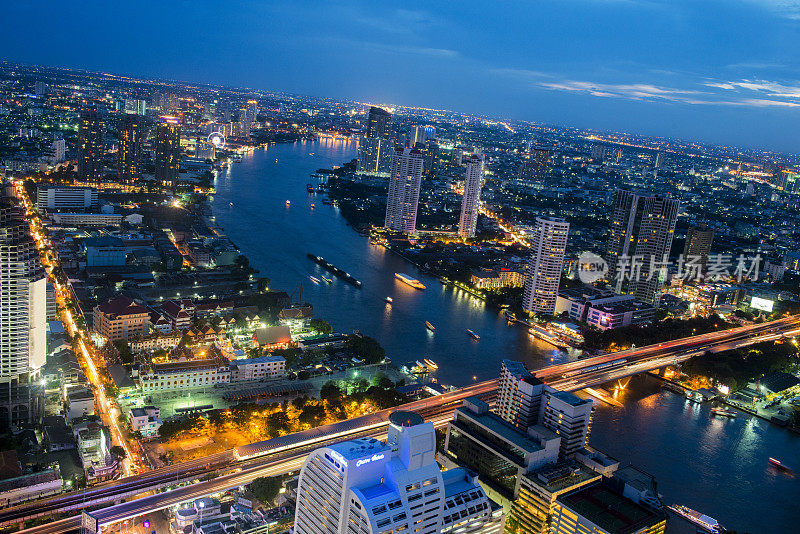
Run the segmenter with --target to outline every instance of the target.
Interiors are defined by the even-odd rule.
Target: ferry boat
[[[314,188],[312,184],[307,184],[307,192],[310,193],[314,193]]]
[[[315,205],[313,202],[310,206],[310,207],[312,210],[315,209]]]
[[[422,364],[419,360],[415,361],[416,366],[415,367],[415,372],[420,373],[425,373],[429,372],[429,370],[427,366],[423,363]]]
[[[317,278],[313,276],[309,275],[309,279],[316,284],[319,284],[320,282],[321,281]]]
[[[734,418],[738,416],[737,412],[729,410],[722,408],[714,408],[710,411],[712,416],[718,416],[729,417]]]
[[[393,301],[392,297],[388,296],[385,298],[385,302],[390,304],[394,302]]]
[[[432,332],[433,332],[437,329],[436,328],[433,324],[428,321],[425,321],[425,324],[428,329]]]
[[[470,329],[467,329],[466,331],[470,336],[476,340],[480,340],[480,336]]]
[[[716,519],[681,505],[672,505],[667,507],[674,512],[705,531],[713,534],[717,534],[721,532],[722,528]]]
[[[770,457],[769,458],[768,460],[770,464],[779,469],[791,472],[793,470],[787,466],[780,461],[774,458]]]
[[[395,277],[402,282],[416,289],[421,290],[425,290],[426,286],[417,280],[408,275],[404,273],[395,273]]]
[[[287,199],[285,202],[285,203],[287,206],[290,205],[290,200]]]
[[[559,348],[563,349],[568,347],[568,345],[562,341],[556,336],[552,334],[545,329],[535,325],[532,325],[529,330],[529,334],[536,338],[547,342]]]
[[[333,280],[333,279],[323,276],[322,275],[322,280],[323,280],[329,284],[332,284]]]
[[[434,362],[431,360],[427,358],[423,360],[426,365],[429,369],[436,370],[438,369],[438,365]]]

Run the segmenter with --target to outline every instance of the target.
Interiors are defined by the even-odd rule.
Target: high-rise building
[[[365,137],[372,138],[388,138],[392,117],[392,116],[389,112],[382,108],[372,106],[369,111]]]
[[[391,230],[408,234],[413,234],[415,230],[418,203],[420,192],[423,168],[423,157],[421,152],[416,149],[404,148],[396,150],[393,158],[391,174],[389,181],[385,227]]]
[[[84,210],[96,207],[98,203],[98,193],[97,189],[86,187],[80,187],[62,186],[47,184],[41,184],[37,186],[37,207],[41,210],[79,209]]]
[[[518,180],[526,184],[537,183],[541,183],[544,181],[549,165],[550,150],[546,148],[534,148],[532,152],[530,151],[523,154],[518,170]]]
[[[478,474],[482,486],[491,499],[507,507],[518,496],[520,477],[526,473],[558,460],[561,438],[541,425],[534,425],[525,430],[518,429],[490,411],[487,403],[473,397],[464,400],[462,407],[456,408],[453,419],[448,425],[444,449],[439,461],[446,467],[460,466],[468,468]]]
[[[146,101],[139,99],[125,99],[124,104],[124,112],[128,114],[144,116],[146,113]]]
[[[661,169],[663,164],[664,153],[659,151],[660,152],[656,152],[654,163],[654,168],[657,169]]]
[[[39,80],[35,82],[34,87],[34,91],[35,95],[39,97],[46,96],[48,89],[48,85],[44,82]]]
[[[465,172],[464,189],[458,231],[459,235],[464,239],[473,237],[475,233],[475,229],[479,212],[479,206],[481,190],[483,184],[484,164],[484,157],[481,153],[480,155],[474,155],[468,160]]]
[[[634,295],[637,299],[658,306],[666,275],[666,264],[672,243],[679,207],[679,201],[661,196],[643,196],[624,190],[620,190],[616,192],[611,215],[611,225],[607,247],[606,259],[609,269],[609,276],[615,283],[617,292],[625,291]]]
[[[299,534],[378,534],[388,532],[404,532],[426,534],[457,532],[495,534],[502,530],[502,512],[488,499],[474,475],[464,469],[458,468],[442,472],[435,460],[436,438],[433,423],[426,423],[417,413],[398,411],[389,416],[388,434],[386,444],[374,438],[362,438],[321,448],[311,452],[303,464],[298,482],[294,530]]]
[[[562,493],[557,496],[553,505],[550,534],[663,534],[666,529],[667,516],[662,509],[649,506],[637,499],[635,488],[631,491],[625,482],[614,477],[605,477],[601,480],[591,483],[566,493]]]
[[[46,358],[46,319],[47,301],[46,276],[35,245],[16,199],[2,194],[0,198],[0,428],[30,421],[36,408],[33,393],[32,383],[38,379]]]
[[[66,143],[64,139],[55,139],[51,144],[50,153],[51,151],[51,163],[58,163],[64,161],[66,152]]]
[[[258,114],[259,109],[257,100],[252,99],[247,101],[247,105],[246,105],[248,112],[248,118],[250,122],[255,122]]]
[[[427,141],[435,139],[436,135],[436,131],[434,126],[416,126],[411,128],[409,133],[408,146],[410,147],[414,147],[418,144],[425,144]]]
[[[591,151],[591,158],[596,161],[601,162],[605,159],[608,151],[608,146],[603,144],[593,144]]]
[[[521,361],[503,360],[500,375],[496,410],[500,417],[511,424],[524,430],[533,425],[538,421],[541,400],[544,390],[544,384],[527,369]]]
[[[177,118],[170,116],[162,116],[159,120],[156,130],[155,165],[155,178],[161,185],[173,186],[177,180],[179,175],[180,157],[180,143],[181,129],[180,124]]]
[[[529,313],[535,313],[554,314],[555,307],[562,271],[569,228],[569,224],[560,218],[546,217],[537,217],[534,233],[531,245],[531,254],[523,297],[523,308]]]
[[[706,223],[698,223],[700,224],[689,227],[683,252],[684,259],[688,261],[689,258],[698,258],[702,266],[707,264],[713,242],[714,232]]]
[[[358,170],[367,173],[387,172],[391,170],[394,143],[389,138],[391,119],[391,114],[382,108],[371,107],[369,113],[365,135],[359,140],[358,161]]]
[[[103,176],[103,156],[104,152],[103,133],[104,124],[100,115],[95,109],[85,109],[81,111],[78,133],[78,178],[84,182],[99,182]]]
[[[561,460],[555,464],[548,465],[520,477],[519,486],[519,495],[509,513],[505,525],[505,534],[549,534],[556,500],[561,495],[574,491],[591,484],[599,483],[602,479],[603,475],[582,464],[568,460]]]
[[[521,362],[503,360],[498,392],[497,413],[506,421],[525,431],[534,425],[541,425],[555,432],[561,439],[560,449],[562,457],[573,453],[587,445],[591,424],[593,403],[589,400],[580,398],[571,393],[560,391],[545,385],[529,372]]]
[[[135,182],[141,178],[141,171],[142,149],[145,132],[144,131],[144,122],[141,116],[137,114],[127,114],[122,117],[119,128],[118,159],[118,176],[121,181],[125,183],[131,183]]]

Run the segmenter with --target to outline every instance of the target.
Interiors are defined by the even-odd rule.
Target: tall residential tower
[[[103,176],[103,163],[102,159],[104,154],[103,132],[104,126],[101,116],[95,109],[85,109],[81,111],[78,133],[78,177],[81,182],[99,182]]]
[[[122,117],[119,128],[118,165],[118,175],[120,180],[124,183],[131,183],[135,182],[141,178],[141,169],[142,149],[144,133],[144,121],[142,116],[137,114],[127,114]]]
[[[546,217],[538,217],[532,241],[530,262],[527,274],[523,297],[523,308],[530,313],[554,314],[563,265],[569,228],[569,224],[560,218]]]
[[[480,155],[474,155],[468,160],[465,173],[464,189],[458,231],[460,236],[464,239],[473,237],[475,233],[475,229],[479,211],[479,205],[481,190],[483,184],[484,164],[484,157],[481,153]]]
[[[180,155],[180,145],[181,129],[180,124],[177,118],[170,116],[162,116],[159,120],[156,130],[155,165],[155,177],[157,182],[162,185],[173,186],[177,180],[179,175]]]
[[[404,148],[396,150],[393,159],[391,174],[389,184],[385,222],[385,227],[391,230],[408,234],[413,234],[415,230],[418,203],[420,192],[423,168],[423,154],[417,149]]]

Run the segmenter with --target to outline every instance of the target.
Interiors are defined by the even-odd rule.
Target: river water
[[[313,304],[316,315],[329,321],[336,331],[358,331],[376,338],[396,364],[430,357],[441,366],[435,375],[442,383],[458,385],[497,377],[502,358],[523,360],[532,370],[564,360],[567,356],[544,343],[529,337],[522,327],[508,326],[498,311],[485,307],[482,301],[423,274],[407,262],[354,232],[334,207],[322,203],[323,195],[309,195],[305,188],[314,170],[338,165],[355,157],[355,142],[324,140],[272,146],[255,151],[219,174],[213,206],[217,222],[263,275],[271,278],[271,287],[292,292],[302,282],[303,300]],[[800,469],[800,436],[744,414],[735,419],[710,418],[710,406],[691,403],[681,396],[661,389],[653,378],[635,378],[620,398],[622,406],[597,405],[590,443],[624,463],[630,463],[655,476],[666,504],[681,503],[717,518],[725,527],[751,533],[800,532],[800,478],[768,467],[767,458],[773,456]],[[363,282],[361,290],[335,278],[333,284],[311,282],[309,274],[319,278],[325,273],[305,256],[310,252],[323,257]],[[405,272],[421,280],[429,289],[420,292],[395,280],[394,272]],[[693,532],[679,520],[670,522],[670,532]],[[482,336],[477,342],[466,334],[467,327]],[[435,334],[425,329],[426,319],[436,326]],[[393,297],[393,305],[384,303],[385,296]]]

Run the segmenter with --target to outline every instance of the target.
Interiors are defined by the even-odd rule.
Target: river
[[[497,310],[487,307],[482,300],[422,273],[403,259],[356,233],[340,215],[337,208],[322,203],[323,195],[306,193],[306,184],[313,181],[308,175],[318,169],[338,165],[355,157],[357,143],[338,140],[321,140],[275,145],[255,151],[222,172],[215,182],[217,192],[213,206],[217,222],[263,275],[271,279],[270,287],[292,292],[302,283],[304,301],[313,304],[316,316],[328,320],[336,331],[349,332],[355,330],[378,339],[393,362],[400,364],[430,358],[440,365],[435,377],[443,384],[463,385],[497,376],[503,358],[521,360],[534,369],[567,357],[548,344],[532,338],[520,326],[509,326]],[[335,277],[333,284],[314,283],[308,275],[318,278],[327,273],[306,256],[310,251],[351,274],[364,283],[360,290]],[[395,272],[405,272],[421,280],[428,288],[424,291],[416,290],[396,280]],[[468,328],[481,336],[478,342],[465,333]],[[425,320],[436,326],[436,332],[430,332],[425,326]],[[391,306],[384,301],[388,295],[394,300]]]
[[[302,282],[305,300],[313,304],[316,315],[329,321],[336,331],[356,330],[376,338],[397,364],[429,357],[441,365],[435,376],[443,383],[459,385],[497,377],[502,358],[519,359],[533,369],[564,360],[565,355],[542,342],[530,338],[522,327],[508,326],[499,313],[463,291],[442,284],[381,247],[375,246],[348,226],[335,207],[323,204],[321,195],[309,195],[305,188],[310,173],[355,158],[355,142],[323,140],[273,146],[255,151],[222,172],[215,182],[217,193],[212,207],[218,223],[276,289],[291,292]],[[727,420],[709,417],[710,406],[691,403],[679,395],[662,389],[654,378],[635,378],[620,398],[622,406],[597,405],[590,444],[625,463],[630,463],[655,476],[666,504],[681,503],[713,516],[728,528],[751,533],[800,532],[799,490],[797,477],[768,467],[766,458],[773,456],[800,469],[800,437],[749,415]],[[361,290],[335,278],[332,285],[313,283],[308,277],[326,274],[305,256],[309,252],[320,255],[364,282]],[[406,272],[420,279],[429,289],[419,292],[395,280],[394,272]],[[670,522],[669,532],[693,532],[679,520]],[[482,337],[476,342],[465,333],[469,327]],[[425,329],[426,319],[436,326],[435,334]],[[393,296],[393,305],[384,303],[385,296]]]

